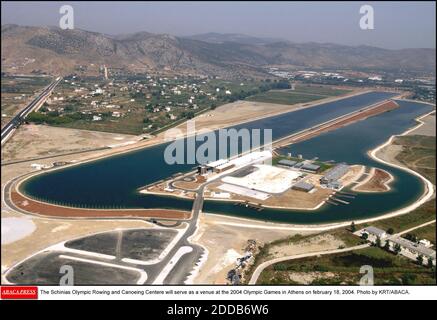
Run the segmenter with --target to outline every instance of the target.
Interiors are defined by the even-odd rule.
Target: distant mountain
[[[77,65],[98,65],[105,64],[111,67],[126,68],[132,70],[144,69],[159,71],[164,69],[176,72],[209,75],[216,75],[226,78],[257,77],[265,77],[265,67],[271,65],[284,65],[302,68],[369,68],[383,70],[396,70],[430,72],[435,72],[435,49],[416,49],[390,50],[366,46],[356,47],[332,44],[308,43],[293,43],[285,41],[276,41],[240,35],[231,35],[209,34],[190,37],[176,37],[171,35],[143,32],[114,36],[77,29],[73,30],[63,30],[56,27],[28,27],[13,25],[3,25],[1,32],[1,42],[2,70],[16,72],[30,72],[34,70],[63,74],[72,72]],[[28,60],[31,63],[21,63]]]
[[[250,36],[242,34],[223,34],[211,32],[207,33],[189,36],[184,38],[186,38],[212,43],[217,43],[234,42],[242,44],[257,45],[262,45],[271,43],[285,41],[278,38],[265,38]]]

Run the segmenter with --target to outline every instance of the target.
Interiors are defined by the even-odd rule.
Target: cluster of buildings
[[[402,255],[413,260],[417,261],[418,257],[422,257],[422,264],[428,264],[431,262],[435,267],[436,261],[436,252],[431,248],[432,244],[428,240],[424,239],[417,242],[414,242],[396,235],[389,235],[384,230],[371,226],[370,226],[356,232],[356,234],[367,239],[369,241],[376,244],[378,241],[381,247],[385,247],[392,252]]]

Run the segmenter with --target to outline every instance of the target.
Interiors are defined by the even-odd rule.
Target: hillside
[[[4,25],[1,32],[2,42],[2,70],[13,72],[29,72],[40,70],[49,73],[58,73],[63,74],[71,72],[79,65],[97,65],[105,64],[111,67],[124,68],[132,70],[166,70],[182,73],[209,75],[216,75],[227,78],[264,76],[264,67],[271,65],[290,65],[302,68],[349,68],[435,72],[435,49],[416,49],[390,50],[366,46],[355,47],[332,44],[308,43],[295,43],[237,35],[208,34],[190,37],[178,37],[162,34],[153,34],[146,32],[114,36],[81,30],[64,30],[54,27],[26,27],[14,25]]]

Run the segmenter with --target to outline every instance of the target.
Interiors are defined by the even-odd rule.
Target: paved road
[[[8,139],[24,120],[28,115],[30,113],[41,106],[50,95],[55,87],[56,87],[63,78],[59,77],[49,85],[33,100],[29,104],[7,123],[1,131],[1,145],[3,145]]]

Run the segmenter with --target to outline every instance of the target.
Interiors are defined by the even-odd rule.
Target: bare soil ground
[[[418,135],[431,136],[435,137],[436,135],[436,116],[435,111],[434,113],[427,116],[422,119],[424,123],[422,126],[415,130],[409,133],[408,135]]]
[[[79,151],[98,148],[129,141],[133,139],[138,139],[135,136],[107,133],[91,131],[53,127],[42,125],[22,125],[2,148],[1,157],[2,162],[9,161],[29,159],[54,155],[70,152]]]
[[[269,251],[272,259],[278,258],[286,256],[295,255],[306,253],[337,249],[341,246],[345,246],[344,242],[330,234],[322,234],[317,236],[302,240],[295,243],[289,244],[282,244],[275,246],[271,247]]]
[[[259,245],[289,236],[293,236],[297,232],[285,230],[275,230],[259,228],[249,228],[237,226],[223,225],[219,222],[226,221],[230,221],[242,223],[242,221],[234,218],[216,215],[205,214],[201,216],[200,227],[194,238],[195,242],[206,247],[209,253],[207,260],[200,270],[198,275],[194,280],[195,284],[226,284],[226,273],[235,266],[236,261],[235,257],[238,252],[239,257],[243,256],[245,247],[248,239],[255,239]],[[250,221],[250,225],[258,225],[261,227],[273,224],[267,224],[262,222]]]
[[[368,179],[358,186],[352,190],[363,192],[385,192],[390,190],[389,184],[388,184],[391,179],[392,181],[392,176],[387,172],[381,169],[375,168],[377,169],[372,169],[371,174]]]
[[[100,210],[94,209],[87,209],[66,207],[54,205],[33,200],[24,196],[14,190],[11,194],[11,201],[21,209],[31,213],[48,217],[79,217],[86,218],[103,217],[107,218],[112,217],[114,218],[119,217],[142,217],[140,218],[149,217],[157,218],[180,219],[188,219],[191,217],[191,213],[177,210],[159,209],[142,209],[120,210],[104,209]]]

